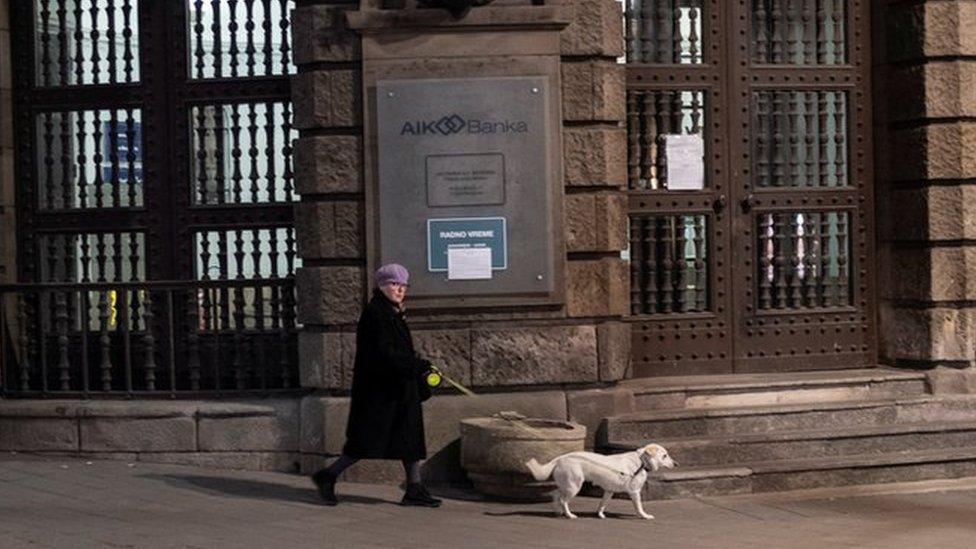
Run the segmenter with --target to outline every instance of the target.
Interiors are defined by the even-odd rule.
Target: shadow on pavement
[[[484,512],[485,516],[501,517],[512,516],[518,516],[542,518],[550,518],[556,520],[566,520],[560,515],[556,515],[555,511],[537,510],[518,510],[520,511],[502,512]],[[605,513],[606,519],[618,519],[627,520],[632,519],[645,520],[634,514],[622,513],[613,513],[609,511]],[[574,513],[580,518],[591,518],[598,519],[596,512],[581,512],[574,510]]]
[[[263,500],[276,500],[295,503],[320,504],[321,500],[313,486],[305,488],[256,480],[196,475],[153,474],[140,475],[140,477],[160,481],[177,488],[185,488],[189,487],[197,490],[225,496],[244,497]],[[387,500],[365,496],[351,495],[342,494],[340,489],[339,498],[341,502],[368,504],[377,504],[396,503]]]
[[[518,510],[520,511],[500,512],[493,512],[487,511],[483,514],[486,516],[498,517],[517,516],[544,518],[561,518],[556,515],[554,511],[532,510]]]
[[[430,493],[436,497],[449,500],[473,502],[483,502],[487,501],[484,497],[468,487],[452,485],[429,485],[427,487]]]

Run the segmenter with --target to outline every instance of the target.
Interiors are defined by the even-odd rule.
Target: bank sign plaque
[[[379,80],[376,85],[376,112],[380,262],[398,261],[411,270],[411,294],[420,297],[483,296],[541,294],[553,291],[553,257],[551,235],[552,168],[549,88],[547,76],[404,80]]]

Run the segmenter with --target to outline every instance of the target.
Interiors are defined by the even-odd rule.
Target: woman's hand
[[[424,377],[432,370],[432,362],[425,359],[418,358],[416,364],[416,371],[419,376]]]

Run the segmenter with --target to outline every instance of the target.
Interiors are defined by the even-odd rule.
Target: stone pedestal
[[[543,501],[551,499],[551,492],[557,487],[551,479],[535,480],[525,464],[532,458],[543,464],[563,454],[583,450],[586,427],[571,422],[502,416],[465,419],[461,423],[461,465],[478,491],[486,496],[503,499],[522,501]]]

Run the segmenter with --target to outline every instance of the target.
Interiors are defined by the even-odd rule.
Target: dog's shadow
[[[543,518],[560,519],[565,520],[562,514],[558,514],[554,511],[530,510],[518,510],[520,511],[500,512],[485,511],[484,516],[498,517],[521,516],[526,517]],[[637,519],[642,520],[638,515],[630,513],[621,513],[605,512],[606,520],[614,519],[627,520]],[[579,512],[573,511],[580,519],[589,518],[600,520],[596,512]]]
[[[523,510],[521,511],[499,512],[494,512],[488,511],[484,512],[484,516],[498,517],[521,516],[527,517],[548,518],[556,518],[558,517],[554,511],[535,511]]]

